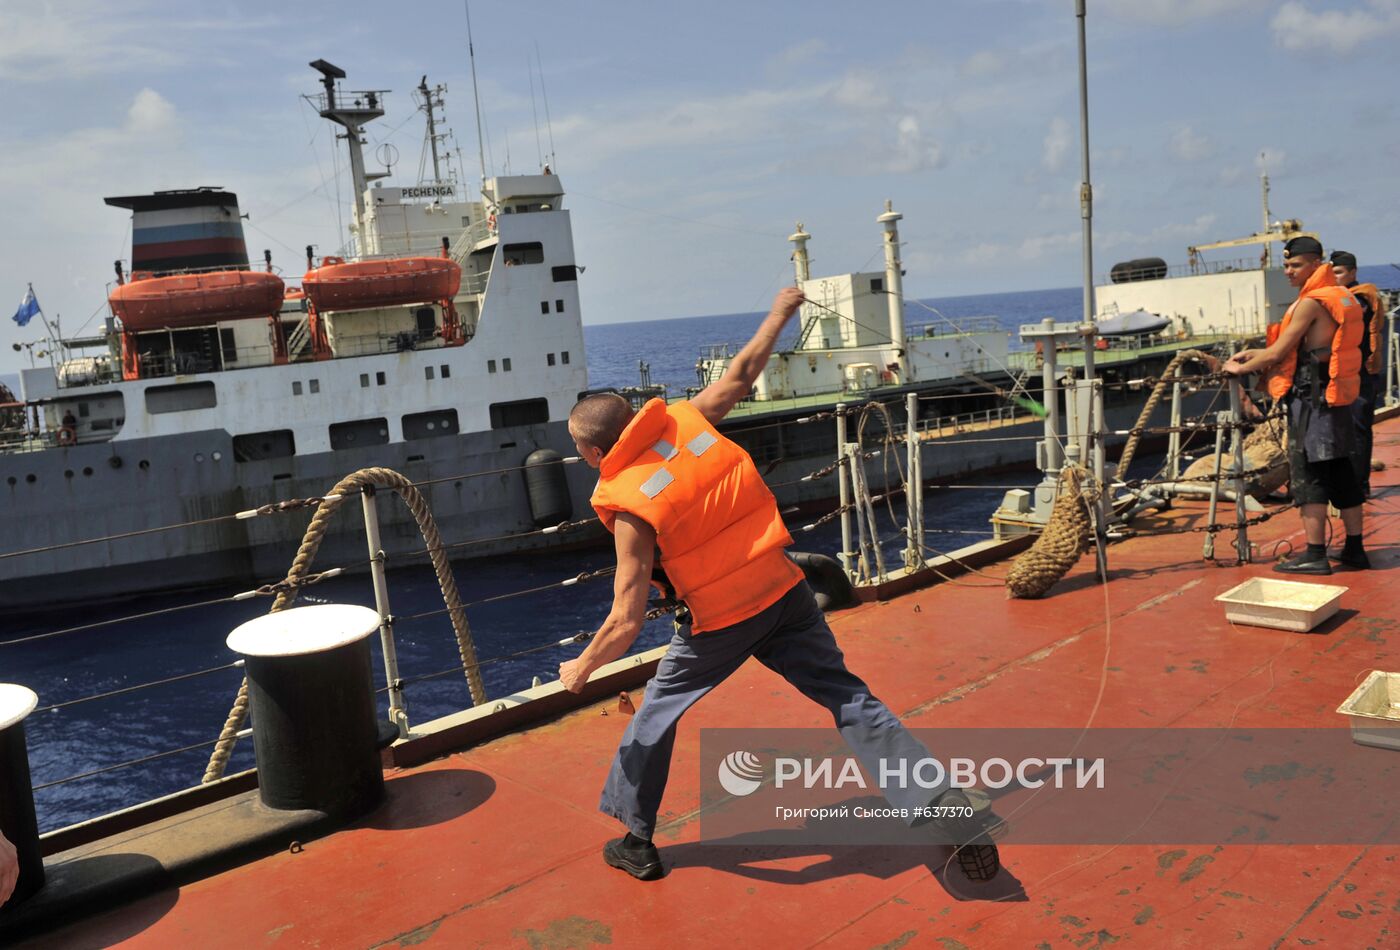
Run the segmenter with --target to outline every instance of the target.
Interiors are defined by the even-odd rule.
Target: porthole
[[[69,469],[64,471],[65,478],[69,479],[73,478],[75,474],[73,470]]]
[[[26,475],[26,482],[33,485],[37,480],[36,476],[31,473]]]
[[[222,458],[222,454],[218,451],[214,451],[211,455],[211,459],[215,462],[219,462]]]
[[[9,486],[13,487],[17,484],[17,480],[14,476],[10,476],[7,480]]]
[[[201,463],[204,461],[204,457],[203,453],[195,453],[194,459],[197,463]]]
[[[91,477],[93,473],[93,469],[90,467],[83,467],[83,475],[86,477]]]
[[[143,471],[148,470],[150,464],[148,460],[143,459],[138,463],[138,467]]]

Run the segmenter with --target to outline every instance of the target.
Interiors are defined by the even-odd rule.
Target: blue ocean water
[[[210,749],[199,748],[124,767],[112,767],[212,740],[219,732],[242,675],[238,669],[220,669],[236,659],[223,643],[230,629],[268,610],[266,599],[197,606],[239,592],[241,587],[145,597],[135,602],[79,606],[7,624],[0,632],[0,680],[28,685],[39,694],[41,708],[27,722],[31,768],[35,785],[57,784],[35,791],[41,829],[51,830],[197,784]],[[559,661],[576,655],[580,647],[549,647],[552,642],[596,626],[606,614],[612,591],[604,580],[467,608],[489,696],[528,687],[533,677],[555,678]],[[665,382],[676,394],[695,384],[694,365],[702,345],[746,340],[763,314],[741,314],[585,327],[591,385],[635,385],[638,359],[649,361],[653,382]],[[454,571],[465,603],[541,586],[612,564],[611,551],[604,549],[539,557],[515,557],[457,564]],[[1029,484],[1029,474],[967,480],[987,487],[935,492],[925,502],[929,545],[946,551],[986,535],[986,520],[1008,484]],[[1080,291],[1067,289],[937,299],[922,302],[952,321],[991,313],[1008,329],[1049,316],[1068,321],[1079,314]],[[410,680],[456,667],[459,662],[449,622],[439,615],[399,622],[396,641],[402,677]],[[457,673],[410,684],[406,692],[411,720],[420,722],[461,709],[469,702],[464,678]],[[392,611],[401,618],[442,607],[436,580],[424,566],[390,571]],[[301,602],[374,603],[367,576],[327,580],[304,594]],[[840,531],[835,521],[811,532],[796,532],[798,549],[836,554]],[[904,515],[899,504],[879,515],[889,562],[898,563],[897,521]],[[25,642],[23,638],[175,607],[178,612]],[[48,707],[209,668],[216,672],[46,711]],[[662,644],[672,633],[665,619],[649,623],[636,648]],[[229,771],[252,767],[252,745],[245,739],[236,752]],[[911,301],[907,311],[910,322],[937,321],[939,317]],[[375,685],[383,687],[383,666],[375,647]]]
[[[696,364],[703,349],[713,344],[743,345],[762,322],[765,312],[587,326],[585,335],[591,386],[623,386],[639,384],[639,361],[649,364],[652,383],[664,383],[672,395],[682,395],[687,387],[698,386]],[[1011,333],[1022,324],[1036,322],[1048,316],[1061,320],[1077,319],[1082,307],[1082,292],[1075,288],[906,301],[906,324],[959,325],[969,317],[994,316]],[[795,318],[780,337],[779,346],[792,342],[799,330]]]

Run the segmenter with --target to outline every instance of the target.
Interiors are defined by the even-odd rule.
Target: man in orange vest
[[[1372,433],[1376,400],[1382,389],[1380,376],[1383,342],[1384,309],[1377,286],[1371,283],[1359,284],[1357,278],[1357,259],[1353,253],[1334,250],[1329,259],[1339,284],[1353,293],[1362,307],[1365,319],[1365,329],[1361,340],[1362,368],[1360,393],[1352,407],[1356,427],[1352,461],[1364,497],[1369,498],[1373,440]]]
[[[781,329],[804,301],[799,289],[781,291],[757,333],[730,363],[723,377],[690,400],[670,404],[655,398],[636,413],[620,395],[587,396],[570,413],[569,428],[582,458],[601,473],[592,501],[601,521],[614,533],[617,558],[613,610],[579,657],[559,665],[564,687],[578,693],[594,670],[624,655],[642,629],[656,550],[669,582],[692,616],[690,630],[677,632],[623,737],[601,795],[600,810],[622,821],[628,832],[604,847],[604,861],[644,881],[662,877],[666,871],[651,840],[667,779],[677,724],[682,714],[753,655],[831,713],[843,737],[872,775],[883,761],[919,762],[929,753],[848,668],[802,571],[783,550],[791,541],[772,496],[747,453],[714,427],[749,392],[766,365]],[[975,881],[993,877],[999,866],[996,848],[962,792],[944,782],[936,787],[886,788],[886,797],[916,825],[931,805],[963,817],[934,819],[940,838],[956,846],[959,865]]]
[[[1362,543],[1362,495],[1350,459],[1354,430],[1351,407],[1360,390],[1362,311],[1353,294],[1338,285],[1333,269],[1324,262],[1322,245],[1312,237],[1295,237],[1285,245],[1283,267],[1291,285],[1300,289],[1298,299],[1290,306],[1267,348],[1238,352],[1224,365],[1225,372],[1240,376],[1267,370],[1268,393],[1287,410],[1291,496],[1300,508],[1307,546],[1302,552],[1275,565],[1275,572],[1324,575],[1331,574],[1326,548],[1328,502],[1339,510],[1346,530],[1346,543],[1336,560],[1355,569],[1370,568]]]

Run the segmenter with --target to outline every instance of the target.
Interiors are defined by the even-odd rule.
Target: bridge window
[[[295,445],[293,431],[284,429],[238,435],[232,439],[235,462],[246,462],[289,457],[295,455]]]
[[[217,406],[214,382],[205,382],[150,387],[145,393],[147,411],[151,414],[159,414],[209,408]]]
[[[568,265],[560,265],[552,267],[552,278],[554,282],[577,281],[578,265],[570,264]]]
[[[542,243],[538,242],[506,244],[502,250],[503,259],[507,266],[516,266],[543,263],[544,255]]]
[[[533,399],[491,404],[489,408],[492,429],[498,429],[516,426],[530,425],[547,423],[549,418],[548,400],[544,398]]]

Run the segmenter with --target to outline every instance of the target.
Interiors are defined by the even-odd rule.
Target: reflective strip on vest
[[[669,461],[677,455],[679,450],[665,439],[657,441],[651,448],[665,460]]]
[[[639,490],[650,499],[654,498],[674,481],[674,476],[662,467],[654,473],[644,482],[639,486]]]
[[[707,450],[717,442],[717,438],[709,432],[701,432],[687,442],[686,447],[694,456],[699,457]]]

